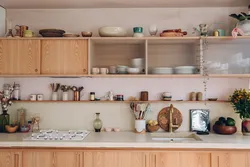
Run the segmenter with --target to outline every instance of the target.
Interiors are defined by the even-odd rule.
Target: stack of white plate
[[[195,73],[195,69],[197,69],[193,66],[179,66],[174,68],[175,74],[194,74]]]
[[[157,67],[152,69],[152,74],[173,74],[173,68],[169,67]]]

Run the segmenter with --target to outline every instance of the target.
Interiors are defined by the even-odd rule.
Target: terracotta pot
[[[237,130],[238,129],[234,126],[226,126],[218,125],[214,125],[213,128],[214,132],[218,134],[226,135],[230,135],[235,133]]]
[[[243,119],[242,122],[242,131],[243,135],[245,135],[250,136],[250,119]]]

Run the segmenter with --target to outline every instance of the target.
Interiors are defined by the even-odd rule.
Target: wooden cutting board
[[[157,119],[160,127],[164,130],[169,132],[169,128],[170,114],[170,107],[166,107],[162,109],[158,114],[158,115]],[[176,108],[174,108],[174,111],[172,115],[173,119],[173,124],[175,125],[179,125],[180,128],[181,125],[183,120],[182,119],[182,115],[180,111]],[[173,128],[173,131],[177,130],[179,128]]]

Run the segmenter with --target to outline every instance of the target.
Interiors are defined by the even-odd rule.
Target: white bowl
[[[127,34],[127,32],[124,28],[120,27],[102,27],[100,28],[99,29],[99,35],[102,37],[125,37]]]
[[[195,67],[193,66],[177,66],[179,67],[175,67],[174,70],[176,74],[194,74],[195,72]]]
[[[144,58],[134,58],[136,59],[132,59],[131,62],[132,67],[135,67],[140,68],[145,66],[145,62]]]
[[[140,69],[141,68],[129,68],[127,69],[129,74],[139,74],[141,72]]]
[[[157,67],[152,69],[152,74],[173,74],[173,68],[169,67]]]
[[[117,70],[116,68],[118,74],[127,74],[128,72],[128,67],[126,66],[117,66]]]

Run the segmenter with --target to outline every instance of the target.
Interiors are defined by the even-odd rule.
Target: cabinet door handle
[[[35,72],[38,72],[38,69],[35,69]]]
[[[83,68],[83,72],[86,72],[88,70],[84,69]]]
[[[22,167],[22,166],[21,163],[22,165],[21,160],[21,154],[19,153],[14,153],[14,167]]]

